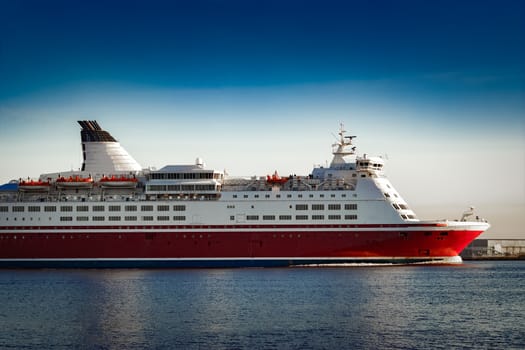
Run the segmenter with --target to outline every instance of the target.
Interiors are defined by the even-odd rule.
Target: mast
[[[344,124],[340,122],[339,140],[331,146],[334,148],[332,152],[334,156],[330,166],[332,167],[336,165],[345,164],[346,162],[343,157],[355,154],[356,147],[352,145],[352,140],[357,136],[345,136],[346,130],[344,130]],[[351,148],[347,149],[348,146],[352,146]]]

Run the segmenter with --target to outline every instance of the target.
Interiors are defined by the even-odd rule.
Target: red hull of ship
[[[138,226],[32,227],[4,227],[0,233],[0,265],[8,267],[43,267],[48,266],[73,267],[157,267],[182,266],[187,267],[220,266],[285,266],[289,265],[357,262],[398,262],[429,261],[456,256],[483,231],[471,230],[448,230],[444,227],[435,227],[428,225],[383,228],[378,225],[347,228],[327,225],[257,227],[227,226],[187,226],[183,227],[165,226]]]

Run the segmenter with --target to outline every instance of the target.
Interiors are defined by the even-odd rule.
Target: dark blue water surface
[[[145,349],[378,349],[447,349],[456,348],[525,349],[525,261],[497,261],[493,262],[468,262],[455,266],[402,266],[321,268],[155,270],[0,270],[0,349]]]

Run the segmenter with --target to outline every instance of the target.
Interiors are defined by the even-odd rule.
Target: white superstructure
[[[17,206],[24,202],[28,205],[36,202],[57,203],[54,210],[57,214],[43,214],[50,208],[32,212],[22,211],[20,215],[21,219],[45,221],[49,223],[88,221],[106,222],[110,220],[143,222],[172,219],[174,215],[162,215],[165,206],[179,201],[184,207],[185,215],[176,215],[176,221],[185,223],[222,224],[246,222],[281,223],[312,221],[316,222],[368,224],[379,223],[399,223],[418,220],[415,214],[385,176],[383,171],[384,159],[377,157],[357,156],[352,141],[355,136],[346,136],[342,126],[339,134],[340,138],[334,147],[332,160],[329,167],[317,167],[307,176],[281,177],[277,175],[247,178],[238,178],[227,176],[221,171],[206,168],[203,161],[199,158],[194,165],[169,165],[157,170],[141,169],[139,165],[110,134],[102,130],[95,121],[79,122],[83,128],[81,132],[84,159],[82,170],[41,175],[39,181],[49,181],[49,186],[32,191],[32,187],[28,186],[22,191],[2,193],[4,204],[8,198]],[[87,207],[90,213],[100,209],[100,214],[87,216],[77,210],[75,203],[81,203],[82,208]],[[133,207],[134,215],[127,215],[126,208],[136,201],[152,202],[149,206],[145,204]],[[87,183],[74,180],[76,178],[94,180]],[[107,176],[116,176],[115,181],[108,181]],[[165,202],[159,211],[157,203]],[[146,213],[141,213],[140,208],[145,206]],[[67,215],[59,213],[63,207]]]

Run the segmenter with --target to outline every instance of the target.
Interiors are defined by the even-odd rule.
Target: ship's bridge
[[[365,172],[374,175],[378,176],[383,175],[384,160],[380,157],[369,157],[368,158],[366,154],[361,157],[356,157],[356,170],[361,173]]]

